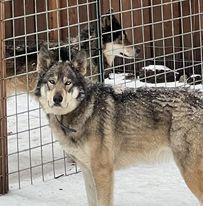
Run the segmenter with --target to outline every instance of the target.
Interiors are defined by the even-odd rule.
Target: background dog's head
[[[131,42],[129,41],[126,33],[123,29],[121,25],[113,14],[112,15],[113,10],[109,10],[106,14],[107,15],[102,18],[102,35],[104,50],[104,55],[109,66],[112,66],[115,57],[118,56],[125,58],[132,59],[136,57],[140,52],[140,48],[132,46]]]
[[[35,90],[35,94],[39,99],[40,103],[47,113],[52,113],[57,115],[61,115],[66,114],[74,110],[83,99],[85,92],[85,84],[86,86],[85,80],[83,76],[86,72],[86,66],[87,62],[86,57],[86,53],[82,51],[78,52],[75,58],[70,62],[55,62],[52,56],[52,53],[46,47],[42,46],[38,55],[37,67],[38,75],[38,80],[37,85]]]

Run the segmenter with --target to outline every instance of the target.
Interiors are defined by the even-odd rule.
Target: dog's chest
[[[49,119],[50,126],[54,136],[59,142],[65,152],[70,155],[74,157],[78,160],[87,164],[89,164],[89,150],[88,146],[84,143],[81,144],[79,143],[75,140],[77,136],[77,131],[75,132],[70,132],[66,134],[63,129],[62,129],[60,124],[56,119],[54,116],[50,116]]]

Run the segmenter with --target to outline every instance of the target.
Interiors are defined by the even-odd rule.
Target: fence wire
[[[81,48],[86,52],[89,60],[88,77],[94,81],[104,81],[104,83],[131,87],[148,86],[163,86],[168,87],[175,86],[187,86],[202,89],[203,51],[202,47],[203,29],[203,0],[166,0],[156,1],[148,0],[144,1],[134,0],[109,0],[105,1],[91,0],[65,0],[61,1],[35,0],[5,0],[0,2],[4,4],[5,16],[3,20],[5,27],[5,36],[3,41],[5,45],[5,54],[2,58],[6,65],[7,76],[0,79],[1,84],[6,79],[7,105],[7,127],[9,182],[11,188],[20,188],[24,185],[55,178],[77,172],[77,168],[74,164],[63,152],[51,133],[46,117],[39,105],[34,99],[32,92],[36,79],[36,60],[40,45],[45,44],[56,54],[57,61],[71,60]],[[126,44],[125,36],[129,40]],[[130,48],[133,55],[129,54]],[[1,106],[3,97],[1,95]]]

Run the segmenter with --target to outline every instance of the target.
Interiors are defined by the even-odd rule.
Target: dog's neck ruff
[[[61,120],[61,122],[55,114],[55,117],[57,121],[60,125],[63,130],[68,133],[74,132],[78,132],[74,129],[69,127],[70,126],[65,126],[62,121],[62,117]]]

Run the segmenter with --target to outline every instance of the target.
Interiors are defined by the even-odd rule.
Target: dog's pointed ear
[[[38,73],[43,73],[47,72],[52,64],[53,64],[54,60],[52,53],[43,45],[42,45],[38,54],[37,63],[37,69]]]
[[[83,50],[82,50],[78,52],[71,62],[73,66],[73,69],[77,72],[78,72],[84,76],[86,74],[87,70],[87,64],[88,66],[87,60],[87,56],[85,51]]]
[[[110,9],[106,12],[106,16],[102,17],[102,27],[105,31],[105,28],[111,27],[111,18],[115,18],[115,16],[111,13],[113,13],[113,9],[112,8]],[[110,17],[111,16],[113,17]]]

